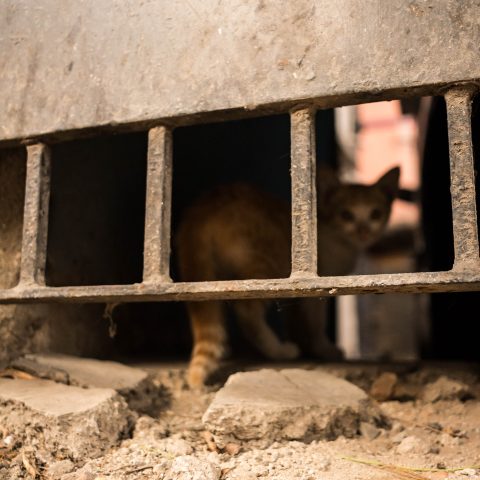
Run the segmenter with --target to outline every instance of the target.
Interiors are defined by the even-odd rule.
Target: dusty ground
[[[350,381],[376,397],[390,423],[386,428],[362,426],[357,437],[349,439],[341,437],[333,441],[291,442],[276,443],[263,450],[252,448],[247,444],[231,444],[221,449],[204,428],[201,419],[220,384],[212,386],[202,393],[191,392],[185,385],[184,365],[136,364],[152,374],[155,382],[165,387],[165,406],[151,416],[139,414],[129,438],[100,458],[85,460],[76,464],[56,452],[43,452],[41,447],[23,446],[20,440],[0,426],[0,479],[10,480],[38,478],[43,479],[80,480],[201,479],[249,480],[258,478],[268,480],[420,479],[480,479],[480,386],[477,367],[464,365],[410,366],[341,365],[323,368]],[[301,364],[303,368],[314,369],[317,365]],[[251,369],[260,367],[251,365],[243,368]]]

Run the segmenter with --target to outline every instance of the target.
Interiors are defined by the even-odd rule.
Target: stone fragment
[[[148,374],[140,369],[130,367],[117,362],[76,357],[58,354],[29,354],[24,357],[24,360],[29,361],[32,370],[37,363],[39,369],[43,369],[66,373],[72,385],[84,387],[108,388],[116,390],[119,393],[123,391],[137,388],[139,384],[147,378]]]
[[[404,430],[403,430],[391,436],[391,439],[392,443],[396,444],[400,444],[408,435],[406,431]]]
[[[428,453],[430,449],[430,445],[427,444],[419,438],[415,436],[407,436],[399,444],[396,449],[399,454],[406,454],[413,453],[424,454]]]
[[[440,376],[435,382],[427,384],[424,388],[422,398],[425,402],[434,402],[442,400],[464,400],[473,396],[470,387],[463,382],[451,379],[445,376]]]
[[[160,440],[157,444],[158,446],[157,448],[164,451],[170,455],[177,457],[192,454],[193,450],[190,444],[186,441],[182,439],[174,438],[170,437],[165,439]]]
[[[391,398],[393,400],[403,401],[403,402],[407,401],[411,401],[417,399],[421,393],[421,389],[420,385],[415,384],[406,382],[398,382],[395,386],[392,393]]]
[[[63,460],[57,461],[48,465],[47,474],[48,478],[56,479],[64,475],[73,471],[75,467],[74,463],[71,460],[65,459]]]
[[[26,371],[38,377],[76,386],[83,387],[106,388],[115,390],[121,395],[125,397],[130,407],[134,410],[148,413],[154,401],[158,401],[160,396],[151,391],[155,389],[151,379],[145,371],[116,362],[77,357],[58,354],[28,354],[12,362],[13,367]]]
[[[405,429],[405,427],[398,421],[393,421],[392,424],[390,431],[390,435],[392,436],[404,431]]]
[[[398,378],[396,374],[391,372],[384,372],[378,377],[376,379],[373,383],[370,390],[370,395],[378,401],[385,401],[391,398],[394,390],[394,388],[398,381]]]
[[[365,392],[349,382],[319,370],[309,371],[298,369],[289,369],[278,371],[265,369],[258,371],[233,374],[228,380],[224,387],[218,391],[213,401],[203,416],[203,421],[207,429],[213,433],[218,444],[250,442],[264,447],[276,441],[291,440],[310,441],[314,439],[333,439],[341,435],[352,437],[359,434],[360,422],[380,424],[385,421],[379,406],[368,397]]]
[[[36,445],[40,442],[47,449],[53,452],[60,452],[74,459],[80,459],[96,457],[118,443],[130,428],[132,421],[132,416],[125,401],[114,390],[94,388],[88,389],[65,385],[46,380],[0,379],[0,424],[25,445]]]
[[[381,430],[373,425],[369,423],[365,422],[361,422],[360,425],[360,434],[368,440],[373,440],[379,436],[381,432]]]
[[[242,447],[238,444],[236,443],[227,443],[225,447],[225,451],[230,455],[234,456],[238,454],[240,452],[241,448]]]
[[[221,475],[221,470],[219,466],[205,460],[200,459],[189,455],[176,457],[172,464],[172,465],[165,475],[165,480],[219,480]]]
[[[469,477],[472,477],[477,475],[477,470],[472,468],[466,468],[456,472],[457,474],[462,475]]]

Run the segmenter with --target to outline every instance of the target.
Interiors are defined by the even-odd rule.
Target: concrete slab
[[[32,374],[40,378],[48,379],[58,382],[85,388],[92,388],[113,389],[125,398],[130,408],[137,411],[149,413],[158,407],[162,389],[160,385],[154,385],[148,373],[140,369],[127,366],[117,362],[107,361],[56,354],[28,354],[23,357],[14,361],[12,366]],[[158,390],[157,395],[154,390]]]
[[[422,399],[427,402],[436,402],[442,400],[465,400],[474,396],[469,386],[464,382],[450,378],[446,376],[442,375],[435,382],[429,383],[423,389]]]
[[[80,460],[86,457],[95,457],[117,444],[129,429],[133,420],[132,415],[124,399],[111,389],[92,388],[88,389],[65,385],[46,380],[0,379],[0,424],[11,435],[25,445],[42,445],[47,450],[53,452],[60,451],[73,459]]]
[[[309,371],[298,369],[287,369],[282,371],[264,370],[254,372],[238,373],[231,376],[223,388],[218,391],[213,401],[203,416],[203,421],[207,429],[214,434],[216,440],[219,444],[231,441],[252,442],[261,446],[267,446],[275,441],[288,440],[310,441],[314,439],[333,439],[341,435],[352,437],[358,434],[361,422],[371,423],[380,426],[387,423],[379,407],[363,390],[344,380],[319,370]]]
[[[119,392],[137,388],[139,384],[147,378],[148,374],[140,369],[130,367],[117,362],[107,361],[56,354],[26,354],[24,360],[31,362],[30,365],[33,369],[37,363],[39,367],[44,367],[54,370],[60,370],[68,374],[70,384],[84,387],[107,388],[113,389]]]

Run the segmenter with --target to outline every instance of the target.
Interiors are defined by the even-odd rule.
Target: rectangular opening
[[[46,279],[49,286],[131,284],[142,281],[143,235],[144,228],[147,143],[147,133],[116,135],[59,143],[51,146],[52,167]]]
[[[480,296],[479,291],[465,292],[439,293],[431,296],[426,306],[426,311],[429,318],[428,331],[429,335],[422,352],[423,357],[453,361],[458,360],[479,362],[480,358],[476,340],[480,334],[478,322],[472,321],[472,312],[478,311],[480,304]],[[445,197],[434,191],[430,194],[438,200],[438,208],[430,201],[431,221],[426,239],[426,245],[429,249],[430,254],[429,259],[431,269],[441,269],[452,264],[454,255],[453,240],[451,233],[451,209],[441,208]],[[440,172],[447,169],[442,167],[438,175],[434,175],[443,164],[447,163],[446,154],[446,146],[442,146],[446,132],[439,136],[440,132],[445,131],[446,125],[439,125],[437,120],[432,122],[433,128],[430,143],[430,155],[425,157],[430,166],[427,165],[425,175],[433,177],[430,185],[434,186],[433,178],[439,183],[446,183],[447,172],[440,176]],[[480,166],[480,118],[479,99],[478,94],[473,100],[471,121],[475,176],[476,199],[477,213],[479,206],[479,177],[478,173]],[[445,106],[442,98],[442,103],[438,99],[436,108],[441,108],[445,112]],[[440,214],[445,210],[445,216]]]
[[[20,280],[20,271],[22,239],[26,170],[26,150],[23,146],[17,148],[0,149],[0,183],[2,192],[0,196],[0,288],[6,289],[14,287]]]
[[[173,203],[172,226],[174,234],[172,271],[174,280],[190,281],[225,280],[257,278],[287,278],[290,273],[289,227],[290,203],[290,142],[289,117],[284,115],[179,128],[174,131],[173,184]],[[267,241],[267,236],[274,237],[278,227],[286,237],[280,248],[284,256],[274,265],[267,259],[256,258],[249,261],[246,240],[256,233],[251,230],[252,222],[262,229],[263,238]],[[215,262],[215,271],[209,272],[196,263],[209,253],[211,236],[216,235],[222,249],[215,259],[210,257],[209,262]],[[277,217],[268,226],[259,224],[261,216],[255,216],[256,207],[271,212]],[[178,270],[178,247],[184,247],[185,257],[184,276]],[[208,223],[202,234],[197,236],[200,216]],[[236,272],[237,258],[241,264],[244,258],[249,264]],[[230,230],[226,224],[239,228]]]

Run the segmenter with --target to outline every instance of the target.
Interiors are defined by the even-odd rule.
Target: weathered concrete
[[[189,456],[180,456],[175,459],[171,467],[164,476],[165,480],[219,480],[221,475],[221,471],[218,465],[215,465],[208,461],[199,459],[193,456]]]
[[[18,281],[20,264],[23,210],[23,202],[25,187],[26,161],[26,153],[24,148],[0,150],[0,180],[1,184],[0,207],[0,289],[14,287]],[[38,319],[20,314],[18,306],[13,305],[0,306],[0,337],[2,341],[2,347],[0,351],[0,364],[11,358],[28,345],[32,336],[38,325]]]
[[[258,105],[284,104],[288,107],[302,99],[329,97],[331,103],[353,97],[357,102],[389,97],[380,90],[393,90],[402,95],[407,86],[418,87],[480,78],[480,64],[478,19],[480,7],[475,0],[426,2],[410,0],[392,2],[349,0],[301,0],[283,3],[280,9],[277,2],[231,0],[227,2],[208,0],[197,2],[160,1],[139,3],[133,0],[118,2],[113,9],[109,3],[92,0],[63,0],[62,5],[62,22],[58,22],[58,0],[5,0],[0,5],[0,64],[4,73],[0,78],[0,140],[35,136],[51,132],[86,128],[97,125],[142,124],[162,118],[181,117],[187,114],[232,110],[239,114],[256,109]],[[420,93],[430,94],[427,88]]]
[[[113,389],[120,393],[129,390],[136,389],[148,377],[147,373],[140,369],[130,367],[117,362],[96,360],[97,359],[81,358],[58,354],[27,354],[23,359],[15,362],[15,364],[29,366],[34,369],[36,365],[39,371],[44,367],[50,371],[59,370],[65,372],[68,376],[68,383],[74,385],[82,387],[107,388]]]
[[[58,354],[28,354],[13,362],[12,366],[32,374],[38,377],[80,387],[112,389],[124,397],[132,410],[148,413],[162,406],[166,402],[162,386],[155,384],[150,376],[145,371],[116,362],[76,357]]]
[[[51,452],[59,452],[76,460],[97,456],[117,444],[129,429],[132,421],[132,415],[125,402],[114,390],[97,388],[85,389],[44,380],[34,380],[0,379],[0,425],[24,445],[39,445]]]
[[[294,440],[333,439],[341,435],[352,437],[359,433],[360,422],[381,424],[385,422],[380,409],[362,390],[347,381],[318,370],[308,371],[297,369],[289,369],[278,371],[265,369],[256,372],[238,373],[231,376],[224,387],[217,394],[203,417],[203,421],[207,429],[212,432],[219,444],[231,441],[250,441],[261,446],[266,446],[275,441],[286,440]]]
[[[423,388],[422,399],[427,402],[434,402],[442,400],[455,400],[453,399],[463,400],[473,396],[470,387],[463,382],[449,378],[445,376],[440,376],[436,381],[428,384]]]

